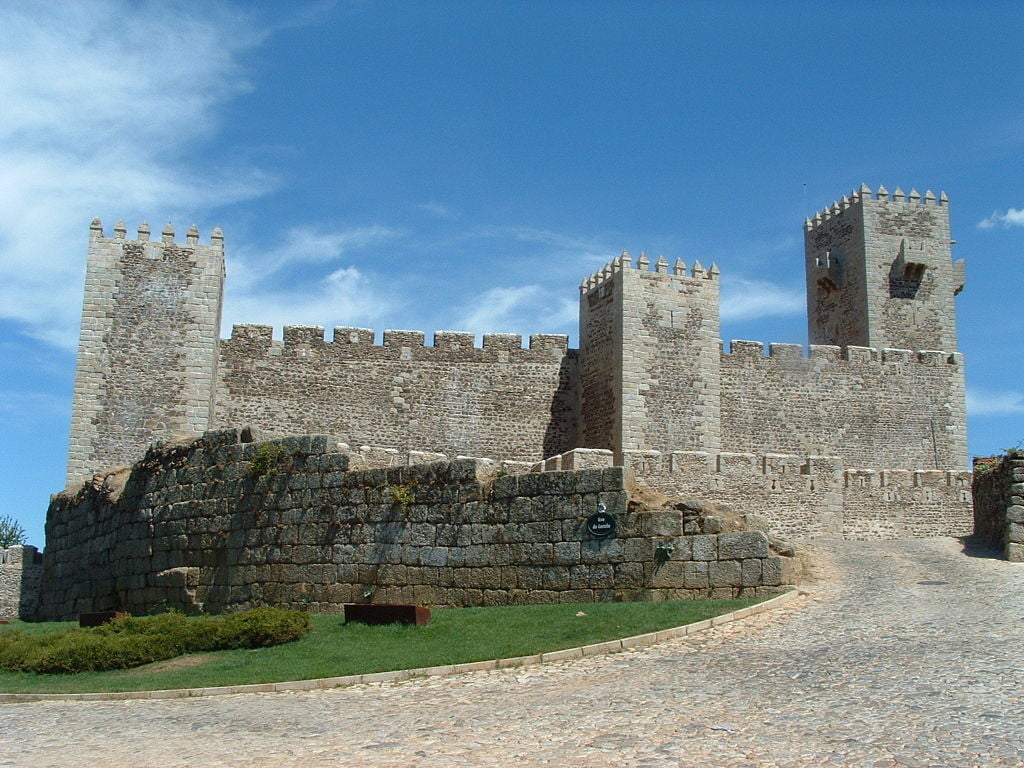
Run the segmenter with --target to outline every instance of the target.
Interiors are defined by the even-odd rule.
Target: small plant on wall
[[[403,509],[408,508],[414,501],[412,489],[409,485],[393,485],[388,488],[388,493],[393,503],[400,505]]]
[[[272,474],[281,469],[286,452],[282,446],[270,443],[266,443],[257,447],[249,464],[250,474],[254,477],[260,477]]]

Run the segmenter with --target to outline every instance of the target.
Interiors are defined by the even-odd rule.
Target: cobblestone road
[[[152,701],[23,703],[0,705],[0,765],[27,766],[486,766],[805,766],[928,767],[1021,766],[1024,760],[1024,565],[964,555],[953,539],[879,543],[831,542],[822,545],[823,579],[811,586],[809,595],[779,610],[687,638],[639,650],[541,666],[333,690]]]

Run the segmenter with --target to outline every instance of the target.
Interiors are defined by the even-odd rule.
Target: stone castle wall
[[[75,492],[55,496],[49,511],[40,619],[69,619],[84,611],[119,609],[139,614],[166,607],[217,612],[267,603],[334,612],[347,602],[411,603],[452,606],[772,594],[795,578],[795,560],[775,555],[764,532],[711,530],[677,508],[649,511],[631,504],[628,471],[621,467],[499,475],[493,463],[474,459],[422,463],[384,469],[349,470],[350,456],[332,437],[308,436],[261,443],[241,443],[239,430],[211,432],[192,444],[155,447],[128,473],[98,479]],[[585,528],[586,517],[601,508],[617,516],[618,530],[606,540],[592,537]],[[275,456],[270,472],[255,477],[252,462],[258,455]]]
[[[576,447],[579,403],[579,365],[577,351],[567,349],[567,336],[532,335],[525,350],[520,336],[512,334],[485,334],[482,348],[475,347],[473,333],[436,332],[432,346],[425,346],[422,331],[384,331],[382,345],[375,345],[373,330],[335,327],[332,341],[326,341],[321,326],[286,326],[283,341],[273,341],[271,326],[235,326],[230,339],[221,341],[215,424],[224,427],[244,422],[278,434],[325,433],[341,435],[352,445],[384,445],[402,448],[530,461]]]
[[[959,535],[968,535],[971,530],[970,471],[861,470],[848,468],[839,457],[773,454],[682,452],[668,453],[638,451],[625,453],[625,464],[631,469],[637,483],[674,497],[692,497],[725,506],[739,513],[755,513],[765,519],[772,533],[790,538],[839,537],[851,539],[883,539]]]
[[[721,413],[723,444],[733,451],[756,453],[784,453],[840,456],[849,468],[947,469],[964,467],[967,453],[963,360],[959,353],[812,345],[806,358],[801,345],[771,344],[766,358],[761,342],[732,341],[730,353],[721,355]]]
[[[338,327],[327,341],[320,326],[286,326],[279,342],[269,326],[237,325],[227,340],[217,330],[223,286],[223,239],[216,229],[209,245],[200,245],[194,228],[178,244],[169,225],[158,242],[149,242],[149,227],[140,227],[138,241],[126,241],[123,223],[107,239],[98,220],[90,228],[90,253],[73,418],[69,478],[136,460],[150,442],[245,423],[275,434],[330,433],[354,446],[377,445],[457,456],[465,454],[533,463],[578,448],[609,450],[620,465],[629,452],[834,456],[845,470],[957,471],[966,466],[966,423],[962,357],[955,351],[953,296],[962,284],[962,263],[951,264],[946,199],[861,188],[805,224],[811,339],[847,345],[813,344],[806,358],[800,345],[776,344],[737,341],[724,353],[719,338],[719,268],[621,255],[580,285],[580,351],[568,349],[566,336],[534,334],[525,350],[519,335],[485,334],[479,349],[469,333],[439,331],[429,347],[420,331],[385,331],[380,345],[369,329]],[[929,524],[898,520],[878,526],[867,509],[864,525],[850,525],[858,500],[849,499],[845,521],[805,518],[800,505],[791,505],[792,522],[778,525],[814,535],[840,531],[860,535],[936,530]],[[888,348],[890,339],[925,344],[944,351]],[[961,530],[963,508],[957,505],[951,530]],[[829,504],[819,500],[810,505],[816,515]]]
[[[1024,562],[1024,459],[1004,457],[995,467],[975,473],[973,487],[974,533],[987,545],[1001,549],[1006,559],[1015,562]]]
[[[31,546],[14,545],[0,550],[0,619],[7,620],[21,618],[30,619],[35,615],[38,603],[40,580],[42,572],[42,557],[35,547]]]

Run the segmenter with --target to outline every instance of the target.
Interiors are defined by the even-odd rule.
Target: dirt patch
[[[207,662],[211,657],[207,654],[200,654],[189,654],[135,668],[127,671],[126,674],[130,676],[140,676],[149,674],[197,667]]]

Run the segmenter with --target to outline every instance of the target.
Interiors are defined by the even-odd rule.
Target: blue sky
[[[1020,7],[1010,3],[478,2],[149,3],[108,1],[6,4],[0,10],[0,211],[0,427],[0,513],[16,516],[40,546],[48,495],[62,488],[88,227],[92,217],[153,226],[198,224],[205,240],[217,224],[225,231],[228,265],[225,322],[300,323],[396,328],[569,333],[575,346],[578,281],[623,250],[720,264],[723,293],[723,338],[806,342],[802,263],[802,219],[862,183],[948,192],[957,258],[967,259],[968,286],[958,300],[960,338],[967,365],[971,453],[989,454],[1024,440],[1024,317],[1019,304],[1024,222],[1024,69]]]

